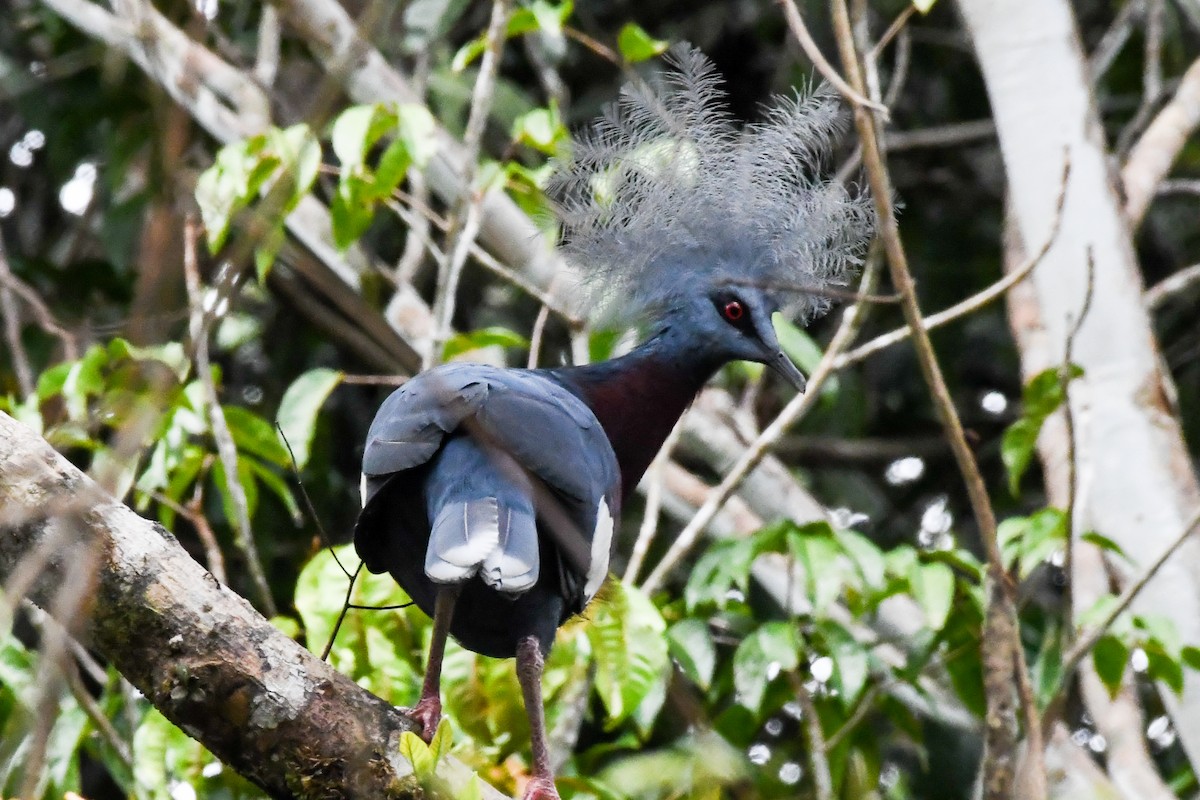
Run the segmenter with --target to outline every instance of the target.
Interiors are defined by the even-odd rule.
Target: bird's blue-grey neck
[[[699,345],[678,325],[663,323],[651,337],[625,356],[589,365],[554,369],[551,373],[589,405],[605,430],[620,464],[623,497],[630,495],[676,423],[704,385],[728,358]]]

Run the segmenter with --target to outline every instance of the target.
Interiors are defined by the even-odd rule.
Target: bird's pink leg
[[[440,696],[440,679],[446,642],[449,632],[455,604],[461,590],[458,584],[442,586],[438,591],[435,602],[432,637],[420,701],[406,713],[422,725],[421,736],[426,743],[431,742],[441,718],[442,708]]]
[[[544,665],[544,660],[537,637],[529,636],[519,641],[517,651],[517,674],[522,690],[527,714],[530,722],[533,775],[524,793],[523,800],[560,800],[554,781],[554,776],[551,769],[541,688],[541,681]]]

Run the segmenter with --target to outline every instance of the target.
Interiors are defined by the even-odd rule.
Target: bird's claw
[[[403,712],[409,717],[418,722],[421,726],[420,736],[427,744],[431,743],[441,719],[442,709],[440,698],[434,697],[424,697],[413,707]]]
[[[555,784],[552,778],[538,777],[534,777],[529,782],[526,787],[522,800],[560,800],[560,796],[556,789]]]

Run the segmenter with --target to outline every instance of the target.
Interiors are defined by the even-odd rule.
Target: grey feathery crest
[[[570,160],[559,166],[551,180],[549,194],[558,206],[565,254],[583,270],[590,308],[604,307],[617,317],[630,317],[667,307],[679,294],[720,284],[742,282],[766,288],[784,310],[805,320],[829,306],[822,289],[843,284],[861,261],[874,229],[875,213],[867,195],[819,178],[834,139],[843,127],[838,98],[827,87],[793,98],[779,98],[761,122],[739,129],[727,112],[718,74],[702,52],[683,44],[672,49],[667,60],[674,70],[661,75],[657,91],[645,85],[628,85],[591,131],[575,141]]]

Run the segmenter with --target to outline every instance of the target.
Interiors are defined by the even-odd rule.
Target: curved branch
[[[52,540],[78,539],[95,547],[99,561],[87,634],[91,644],[172,721],[234,769],[275,797],[397,798],[422,796],[409,764],[398,754],[399,734],[417,727],[389,704],[367,692],[288,638],[188,555],[165,529],[140,517],[110,497],[32,431],[0,413],[0,581],[24,572],[22,562]],[[30,600],[51,609],[69,566],[50,557],[29,586]],[[449,757],[438,771],[453,787],[464,788],[472,772]],[[501,793],[485,789],[485,797],[502,799]]]

